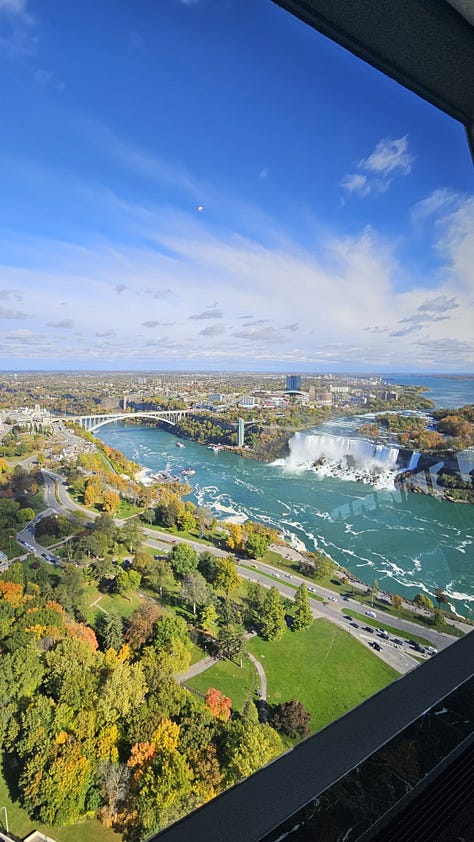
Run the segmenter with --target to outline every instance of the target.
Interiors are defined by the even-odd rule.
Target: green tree
[[[252,558],[259,558],[266,554],[269,544],[268,538],[262,534],[252,532],[248,537],[245,546],[245,550],[248,556]]]
[[[241,624],[235,623],[229,623],[219,628],[218,639],[218,649],[219,657],[223,659],[226,658],[231,660],[235,658],[239,655],[241,656],[241,666],[242,664],[242,653],[244,652],[245,630]]]
[[[263,609],[263,615],[261,618],[261,634],[264,639],[269,640],[277,640],[282,638],[286,628],[285,614],[282,601],[279,593],[277,587],[273,587],[266,593]]]
[[[202,575],[197,570],[193,570],[184,576],[181,586],[181,594],[186,603],[191,605],[194,616],[196,616],[196,607],[205,605],[211,599],[206,581]]]
[[[282,753],[283,749],[281,739],[277,733],[270,725],[245,722],[241,720],[232,720],[228,725],[223,735],[224,773],[224,780],[227,785],[232,785],[245,778]]]
[[[102,614],[98,617],[97,624],[97,632],[103,651],[112,648],[118,651],[123,641],[123,622],[119,613],[113,609],[107,614]]]
[[[116,574],[115,581],[118,593],[124,595],[136,589],[140,586],[141,578],[140,574],[136,571],[132,569],[127,571],[122,568],[120,568]]]
[[[168,556],[168,560],[174,572],[179,578],[184,578],[188,572],[189,573],[197,568],[198,564],[198,554],[192,547],[185,543],[181,542],[174,545],[171,550]]]
[[[310,626],[313,621],[307,590],[305,585],[301,583],[296,592],[294,602],[294,621],[293,626],[296,631],[304,630]]]

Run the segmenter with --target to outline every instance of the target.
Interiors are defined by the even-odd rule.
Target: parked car
[[[373,628],[369,626],[365,626],[364,628],[363,626],[363,630],[370,633],[374,633],[374,629]]]
[[[376,613],[370,610],[365,611],[365,613],[367,616],[375,619],[376,617]]]
[[[399,645],[403,645],[405,641],[401,639],[395,638],[393,640],[394,643]]]
[[[349,624],[353,627],[358,629],[359,628],[359,624],[355,622],[352,622]]]
[[[380,652],[382,649],[381,645],[374,641],[372,645],[375,650]]]
[[[333,596],[329,596],[328,599],[334,602],[337,602],[338,601],[337,598]]]

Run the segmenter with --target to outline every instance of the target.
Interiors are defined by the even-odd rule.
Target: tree
[[[184,578],[186,574],[196,569],[198,565],[198,557],[197,553],[192,547],[185,543],[181,542],[174,545],[171,550],[168,556],[168,560],[173,570],[179,578]]]
[[[243,652],[244,648],[245,631],[242,625],[235,623],[230,623],[220,627],[218,635],[218,651],[220,659],[232,659]]]
[[[206,604],[209,600],[209,590],[205,579],[197,570],[193,570],[185,575],[181,585],[181,593],[184,600],[191,605],[194,616],[196,616],[196,606],[201,606]]]
[[[131,591],[135,590],[140,586],[141,578],[140,574],[136,571],[132,569],[127,571],[122,568],[120,568],[117,573],[115,579],[118,594],[124,595]]]
[[[103,492],[102,499],[102,503],[104,511],[112,513],[116,511],[120,503],[120,495],[115,491],[111,489],[108,489]]]
[[[118,612],[112,609],[108,614],[101,614],[97,621],[97,631],[102,648],[104,651],[111,648],[115,649],[118,653],[123,640],[123,622],[121,617]]]
[[[423,593],[418,593],[414,598],[413,602],[417,605],[428,610],[433,611],[434,605],[431,599]]]
[[[434,590],[434,596],[437,602],[439,608],[442,604],[448,604],[448,597],[446,593],[440,588],[439,587]]]
[[[161,559],[155,562],[146,576],[146,583],[152,590],[159,593],[161,598],[163,594],[163,589],[171,590],[175,582],[171,568],[167,561]]]
[[[403,604],[403,600],[402,598],[399,594],[393,593],[391,595],[391,601],[398,614]]]
[[[245,550],[248,556],[252,558],[261,558],[266,552],[269,545],[269,541],[267,537],[256,532],[251,532],[247,539],[245,546]]]
[[[125,638],[128,643],[135,649],[138,649],[145,644],[152,634],[155,623],[159,616],[159,609],[153,602],[142,602],[129,617]]]
[[[214,581],[213,584],[216,589],[222,588],[225,592],[228,595],[239,587],[240,582],[235,563],[232,557],[228,556],[224,558],[217,558],[216,560]]]
[[[235,720],[229,724],[223,737],[225,762],[224,767],[224,780],[227,785],[231,785],[250,775],[284,751],[281,739],[277,732],[268,724],[251,723]]]
[[[218,618],[218,615],[214,605],[210,603],[201,608],[199,612],[199,621],[201,628],[208,632],[213,632]]]
[[[297,737],[303,738],[309,735],[311,716],[302,703],[293,699],[292,700],[278,704],[273,710],[271,717],[272,724],[277,730],[282,731],[293,739]]]
[[[247,585],[247,609],[245,621],[247,628],[254,629],[259,627],[264,611],[264,604],[266,595],[266,591],[264,587],[258,583],[253,583],[249,582]]]
[[[285,614],[282,601],[279,593],[276,587],[272,587],[266,594],[263,609],[263,615],[261,618],[261,634],[264,639],[269,640],[277,640],[282,638],[286,628]]]
[[[227,697],[220,691],[214,688],[209,688],[205,695],[205,703],[209,709],[213,717],[225,722],[230,718],[231,710],[231,699]]]
[[[309,602],[308,593],[305,585],[301,583],[296,592],[294,602],[294,621],[293,626],[296,631],[304,630],[312,624],[313,618]]]

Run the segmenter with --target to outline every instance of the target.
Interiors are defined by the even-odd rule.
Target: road
[[[325,604],[309,596],[313,616],[330,620],[367,646],[376,640],[382,648],[379,653],[371,647],[371,651],[402,674],[414,668],[416,662],[407,652],[408,644],[397,645],[393,640],[382,640],[374,633],[366,632],[357,622],[353,625],[343,612],[344,608],[361,614],[366,610],[364,605],[349,597],[343,601],[334,596],[334,592],[317,584],[310,584],[308,580],[293,573],[285,573],[280,569],[260,561],[237,561],[238,574],[248,581],[258,582],[265,587],[276,586],[282,596],[293,599],[296,587],[304,583],[314,594],[324,598]],[[38,544],[34,537],[34,525],[43,516],[54,512],[66,514],[79,512],[93,520],[99,515],[75,502],[69,495],[62,476],[51,470],[42,469],[46,507],[16,538],[37,555],[53,555]],[[227,551],[190,539],[178,538],[159,530],[144,527],[143,531],[147,538],[146,545],[160,552],[168,552],[177,541],[186,543],[198,552],[205,550],[219,557],[228,556]],[[454,642],[455,638],[392,615],[383,616],[383,621],[408,635],[419,635],[429,640],[433,647],[440,650]],[[298,551],[276,546],[272,547],[284,557],[297,560],[302,557]],[[123,520],[115,519],[116,525],[123,525]]]

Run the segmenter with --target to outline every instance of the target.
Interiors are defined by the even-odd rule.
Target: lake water
[[[390,488],[376,488],[353,481],[329,476],[317,476],[314,472],[290,463],[268,464],[247,460],[226,451],[215,452],[188,440],[183,448],[176,447],[176,437],[166,430],[128,425],[120,422],[102,427],[97,433],[104,442],[119,449],[128,457],[154,471],[168,470],[181,477],[181,470],[191,467],[197,473],[187,478],[193,488],[191,499],[212,509],[218,517],[245,517],[263,522],[282,531],[288,539],[303,542],[307,549],[319,548],[369,584],[377,577],[382,588],[411,597],[421,590],[431,594],[436,587],[442,587],[447,593],[454,608],[466,616],[474,606],[474,506],[448,503],[427,496],[411,494]],[[474,402],[474,381],[404,376],[403,382],[421,384],[433,381],[433,392],[427,394],[440,406],[455,406]],[[350,434],[355,422],[349,419],[325,424],[325,432],[339,435]]]

